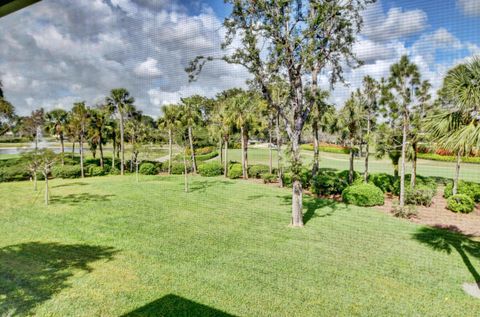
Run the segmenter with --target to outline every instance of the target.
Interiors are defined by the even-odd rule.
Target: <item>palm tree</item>
[[[193,173],[196,174],[197,172],[197,168],[193,136],[193,130],[195,126],[199,125],[202,120],[202,116],[201,109],[206,102],[206,98],[197,95],[186,98],[182,98],[180,108],[179,107],[181,120],[187,129],[188,133],[188,139],[190,148],[192,164]]]
[[[368,182],[369,168],[369,161],[370,147],[372,131],[376,122],[376,118],[378,110],[379,99],[380,89],[379,83],[373,78],[369,76],[365,76],[363,80],[363,93],[365,100],[364,107],[364,111],[366,118],[366,133],[365,140],[366,148],[365,161],[364,182],[367,183]]]
[[[125,161],[125,155],[124,132],[124,121],[127,115],[128,107],[134,104],[135,100],[125,88],[119,88],[111,90],[110,96],[106,98],[106,102],[109,106],[113,108],[118,115],[119,124],[120,130],[120,139],[121,161],[121,175],[124,175]]]
[[[90,123],[88,129],[88,134],[89,142],[98,146],[100,154],[100,166],[104,168],[104,158],[103,147],[106,143],[106,136],[105,138],[106,131],[106,127],[108,120],[109,115],[104,106],[99,106],[96,108],[89,110],[90,118]]]
[[[168,131],[169,153],[169,157],[168,174],[171,174],[173,154],[173,134],[176,127],[179,123],[179,107],[175,105],[163,105],[162,108],[163,117],[160,119],[159,126],[167,130]]]
[[[80,148],[80,159],[81,173],[81,177],[84,178],[84,150],[83,145],[86,132],[87,122],[89,115],[89,111],[84,102],[78,102],[80,103],[75,103],[71,111],[72,116],[70,122],[72,126],[72,130],[76,131],[79,142]]]
[[[353,183],[354,179],[354,158],[356,147],[361,137],[362,129],[364,125],[365,115],[365,102],[359,90],[355,91],[340,111],[339,125],[343,127],[342,133],[348,141],[350,150],[349,169],[349,184]]]
[[[402,56],[399,62],[391,66],[390,71],[389,83],[388,87],[401,115],[402,121],[402,140],[400,164],[400,188],[399,207],[404,209],[405,201],[405,175],[406,165],[405,167],[406,157],[407,143],[409,124],[410,108],[413,101],[413,96],[417,86],[420,84],[420,75],[417,66],[411,62],[407,56]]]
[[[64,166],[64,148],[65,132],[68,121],[68,112],[62,109],[54,109],[46,114],[47,129],[50,133],[54,134],[59,138],[61,145],[61,162]]]

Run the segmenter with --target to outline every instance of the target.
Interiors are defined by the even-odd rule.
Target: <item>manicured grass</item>
[[[146,316],[151,311],[163,316],[467,316],[478,316],[480,301],[465,294],[462,289],[463,282],[473,282],[480,269],[480,244],[462,236],[437,229],[431,229],[400,220],[372,209],[347,206],[329,201],[305,198],[305,229],[292,229],[287,226],[290,215],[290,190],[243,181],[196,177],[190,179],[191,193],[183,193],[183,177],[143,176],[137,185],[134,177],[109,176],[82,180],[51,180],[52,205],[42,205],[42,192],[34,193],[29,182],[0,184],[0,233],[0,314],[48,316]]]
[[[418,174],[425,176],[433,176],[449,178],[454,178],[455,164],[451,162],[443,162],[427,160],[418,160],[417,167]],[[341,170],[345,170],[349,168],[349,159],[348,155],[331,153],[326,153],[320,152],[320,167],[335,168]],[[480,182],[480,165],[474,164],[462,163],[460,176],[462,180],[469,181]],[[380,159],[370,156],[369,168],[371,173],[383,172],[393,174],[393,167],[390,160],[386,159]],[[249,160],[249,164],[268,164],[269,160],[269,153],[268,149],[252,148],[248,150]],[[241,161],[241,150],[237,149],[233,149],[229,151],[229,160]],[[307,167],[311,162],[313,158],[313,152],[309,151],[303,151],[302,155],[304,163]],[[363,173],[364,169],[364,158],[357,158],[355,161],[355,169],[359,172]],[[407,161],[407,173],[411,172],[411,163]],[[273,157],[273,164],[276,168],[276,153],[274,150]]]

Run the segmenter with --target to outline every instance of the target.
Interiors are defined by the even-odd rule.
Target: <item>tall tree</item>
[[[12,121],[13,121],[15,114],[15,110],[12,104],[6,100],[4,95],[3,90],[2,82],[0,80],[0,136],[1,136],[10,130]]]
[[[364,111],[366,122],[366,134],[364,139],[366,146],[365,162],[364,179],[364,183],[368,182],[369,170],[369,163],[370,145],[372,142],[372,131],[375,125],[376,121],[377,113],[379,109],[379,105],[380,93],[379,83],[373,78],[369,76],[365,76],[363,80],[363,89],[362,93],[365,100],[364,105]]]
[[[197,172],[197,168],[195,152],[193,130],[201,121],[202,117],[201,109],[206,102],[206,98],[198,95],[197,95],[181,99],[180,112],[182,122],[186,126],[188,135],[188,139],[190,148],[193,173],[196,174]]]
[[[125,163],[125,153],[124,130],[124,123],[127,113],[129,106],[134,104],[135,100],[125,88],[112,89],[110,95],[106,99],[106,103],[114,109],[118,116],[118,120],[120,129],[120,141],[121,161],[121,165],[120,169],[121,171],[121,175],[124,175]]]
[[[414,94],[420,82],[420,76],[418,68],[415,64],[411,63],[407,56],[402,56],[399,62],[391,66],[390,71],[389,84],[388,86],[394,101],[398,107],[402,121],[402,140],[400,164],[400,188],[399,207],[404,209],[405,201],[405,183],[406,157],[407,151],[411,109],[414,99]]]
[[[61,164],[64,165],[64,157],[65,147],[64,149],[65,132],[68,121],[68,112],[62,109],[55,109],[46,113],[46,117],[47,125],[47,130],[51,133],[57,136],[60,141],[61,145]]]
[[[86,133],[87,123],[89,116],[89,111],[84,102],[75,103],[71,111],[72,116],[70,122],[73,130],[76,131],[79,142],[80,156],[81,177],[84,178],[85,174],[84,167],[84,147],[83,147],[85,139]]]
[[[100,166],[104,168],[104,154],[103,147],[106,143],[107,126],[109,119],[109,112],[106,106],[100,105],[95,108],[89,109],[89,124],[87,133],[90,144],[94,144],[99,147],[100,157]]]
[[[22,120],[22,131],[30,137],[34,138],[35,150],[38,150],[39,140],[44,126],[45,120],[45,113],[43,108],[41,108],[31,112],[31,115],[26,117]]]
[[[362,24],[361,12],[369,2],[373,4],[374,0],[341,0],[323,1],[285,0],[281,1],[259,0],[226,0],[232,6],[232,12],[225,20],[226,36],[223,47],[232,53],[221,58],[228,63],[243,65],[253,76],[253,82],[258,86],[269,106],[277,111],[283,120],[290,142],[291,162],[293,178],[291,226],[303,228],[302,199],[303,191],[300,176],[301,167],[300,144],[303,128],[313,106],[313,101],[305,98],[306,89],[310,89],[313,95],[317,92],[319,75],[328,67],[329,71],[324,73],[332,84],[341,79],[344,65],[354,66],[357,61],[353,53],[353,44]],[[289,98],[285,106],[275,103],[269,88],[277,76],[289,84]],[[215,59],[211,57],[198,56],[187,69],[191,79],[195,78],[204,66],[205,62]]]
[[[167,130],[168,134],[169,149],[168,172],[168,174],[171,174],[173,155],[173,144],[174,132],[176,128],[179,123],[179,113],[177,105],[162,105],[162,111],[163,115],[160,119],[159,126]]]

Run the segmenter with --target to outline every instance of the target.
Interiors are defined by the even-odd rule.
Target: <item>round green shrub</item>
[[[242,178],[243,174],[242,169],[242,165],[238,163],[234,163],[229,166],[228,175],[229,178],[233,179]]]
[[[453,195],[447,199],[447,209],[448,209],[454,212],[466,213],[470,213],[474,210],[475,204],[471,197],[468,196],[464,194],[456,194],[458,195]]]
[[[220,162],[214,161],[215,162],[210,162],[199,165],[198,170],[199,174],[202,176],[208,177],[219,176],[223,174],[223,168]]]
[[[384,204],[384,195],[381,189],[371,184],[361,184],[347,187],[342,193],[342,199],[345,203],[354,205],[359,206],[375,206]]]
[[[384,192],[392,193],[393,189],[393,185],[395,180],[394,176],[386,173],[374,173],[369,175],[368,180],[368,181],[372,183],[379,188]]]
[[[457,194],[464,194],[468,196],[473,200],[476,202],[480,202],[480,184],[471,182],[459,181],[458,187]],[[444,197],[447,198],[451,197],[453,194],[453,182],[449,182],[446,186],[444,192]]]
[[[120,169],[119,169],[115,166],[116,167],[112,167],[109,172],[111,176],[112,175],[120,175]]]
[[[156,175],[158,172],[158,170],[154,163],[146,162],[144,163],[142,163],[139,168],[139,173],[143,175]]]
[[[184,174],[185,170],[184,163],[182,162],[172,162],[172,168],[171,173],[174,175],[180,175]],[[190,163],[189,165],[187,161],[187,172],[191,172],[191,168]]]
[[[338,177],[337,173],[330,171],[319,171],[319,173],[313,178],[311,187],[311,191],[315,194],[320,196],[337,195],[342,193],[344,189],[348,186],[348,182],[344,178]]]
[[[278,178],[277,174],[265,173],[260,176],[265,184],[272,183],[276,182]]]
[[[248,173],[249,177],[256,178],[258,179],[262,177],[260,176],[263,174],[269,173],[269,166],[260,164],[256,165],[252,165],[248,167]]]
[[[52,176],[55,178],[61,178],[68,179],[77,178],[81,176],[81,169],[79,165],[63,165],[65,166],[57,165],[59,166],[54,166],[52,169]]]

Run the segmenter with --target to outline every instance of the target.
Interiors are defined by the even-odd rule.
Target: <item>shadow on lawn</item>
[[[303,220],[304,224],[308,223],[312,218],[318,218],[325,217],[333,215],[337,210],[342,210],[346,208],[344,205],[337,202],[333,200],[327,199],[316,198],[304,195],[303,204]],[[291,205],[292,199],[291,195],[286,196],[276,196],[283,199],[286,204]],[[330,209],[322,209],[327,207]]]
[[[66,245],[51,243],[30,242],[21,244],[0,248],[0,316],[30,315],[36,306],[50,299],[53,295],[70,286],[67,280],[77,271],[91,272],[92,270],[88,263],[104,259],[111,260],[117,251],[109,247],[82,245],[84,244]]]
[[[202,304],[200,304],[173,294],[169,294],[140,308],[121,316],[122,317],[152,317],[156,316],[169,317],[182,317],[180,316],[189,317],[203,316],[228,317],[233,317],[235,316]]]
[[[82,182],[72,182],[70,183],[61,184],[54,186],[51,187],[54,188],[69,187],[72,186],[83,186],[88,185],[88,183]]]
[[[445,252],[449,254],[454,250],[459,254],[467,268],[473,277],[475,282],[480,286],[480,275],[473,265],[468,255],[476,259],[480,259],[480,242],[471,239],[469,236],[462,234],[458,228],[454,226],[437,226],[433,227],[424,227],[414,234],[413,238],[437,251]]]
[[[82,193],[80,194],[71,194],[63,196],[53,196],[50,201],[53,204],[64,204],[75,205],[89,201],[92,202],[97,202],[110,200],[110,197],[114,197],[116,195],[102,195],[86,193]]]
[[[219,185],[230,185],[234,184],[234,182],[225,180],[203,180],[199,181],[195,180],[189,184],[189,191],[192,192],[205,192],[208,188],[213,187]]]

